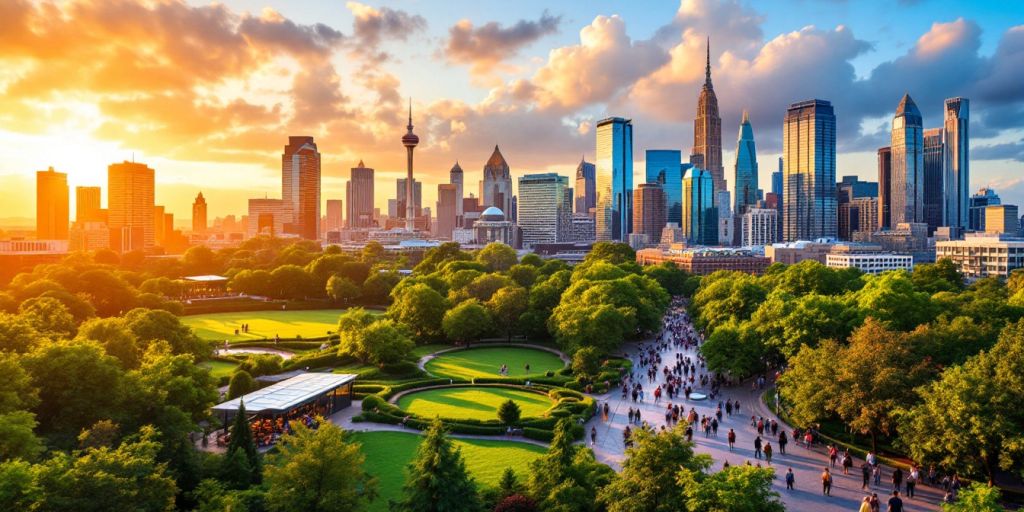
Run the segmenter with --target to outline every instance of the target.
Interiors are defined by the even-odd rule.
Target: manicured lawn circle
[[[397,404],[401,409],[428,419],[438,416],[443,418],[489,420],[498,418],[497,411],[502,403],[511,399],[519,405],[522,418],[539,416],[554,404],[545,394],[500,387],[471,387],[470,386],[430,389],[409,393],[399,397]]]
[[[389,499],[399,500],[406,475],[406,467],[413,458],[422,437],[416,434],[399,432],[359,432],[351,434],[351,438],[362,445],[362,450],[366,457],[365,469],[370,474],[378,478],[379,497],[369,507],[370,512],[383,512],[388,510],[387,503]],[[468,469],[480,486],[497,486],[504,468],[511,467],[516,473],[521,483],[527,480],[530,463],[545,452],[545,448],[525,443],[496,440],[454,439],[454,444],[460,448]]]
[[[220,377],[231,376],[238,364],[230,362],[217,360],[207,360],[199,363],[199,365],[210,370],[211,376],[215,379],[219,379]]]
[[[342,309],[330,309],[328,310],[302,310],[290,311],[282,310],[218,313],[185,316],[181,318],[182,323],[190,327],[202,339],[221,341],[225,340],[234,341],[265,339],[273,339],[277,334],[283,339],[292,339],[298,336],[305,338],[313,338],[327,336],[328,331],[337,331],[338,317],[346,310]],[[234,334],[235,329],[239,329],[243,323],[248,323],[250,328],[248,333]],[[370,313],[379,313],[377,310]]]
[[[564,364],[556,354],[543,350],[523,347],[499,346],[497,347],[484,347],[453,351],[440,354],[426,363],[425,368],[428,372],[439,377],[470,379],[478,377],[499,377],[499,369],[504,364],[508,366],[508,377],[526,377],[525,364],[530,364],[529,376],[539,376],[548,371],[556,371],[562,369]]]

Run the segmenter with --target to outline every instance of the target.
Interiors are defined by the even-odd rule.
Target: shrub
[[[530,427],[523,427],[523,437],[534,440],[550,443],[553,439],[554,435],[552,430],[547,430]]]
[[[380,397],[376,395],[368,395],[363,398],[362,403],[362,411],[372,411],[379,408],[383,408],[386,404],[384,400]]]
[[[317,352],[297,356],[284,363],[283,368],[286,371],[307,367],[312,368],[334,367],[347,365],[355,362],[354,358],[347,356],[342,356],[332,349],[327,351]]]
[[[238,369],[246,371],[252,376],[256,377],[264,375],[273,375],[282,371],[282,360],[281,356],[270,354],[251,354],[239,364]]]
[[[259,387],[251,374],[244,370],[239,369],[231,376],[228,391],[228,399],[233,399],[251,392]]]

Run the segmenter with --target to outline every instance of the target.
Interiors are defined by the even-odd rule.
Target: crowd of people
[[[308,404],[293,411],[285,416],[254,418],[249,422],[254,441],[259,448],[268,447],[276,443],[283,435],[292,433],[295,422],[299,422],[309,428],[314,429],[318,428],[321,419],[329,414],[325,407],[314,404]],[[226,447],[230,442],[231,432],[227,431],[219,434],[216,439],[216,445]]]

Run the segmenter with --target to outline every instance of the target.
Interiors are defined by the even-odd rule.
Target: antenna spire
[[[708,35],[707,42],[707,46],[706,69],[706,84],[710,86],[711,82],[711,78],[710,55],[710,38]]]
[[[411,96],[409,99],[409,109],[408,124],[407,128],[411,131],[413,127],[412,122],[412,113]]]

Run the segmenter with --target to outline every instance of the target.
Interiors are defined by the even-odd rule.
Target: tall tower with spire
[[[411,109],[411,97],[409,103],[409,115],[408,119],[407,132],[402,138],[402,142],[407,150],[407,184],[414,184],[413,171],[413,152],[419,141],[418,136],[413,133],[413,129]],[[406,186],[406,218],[405,223],[407,232],[413,232],[415,227],[414,186]]]
[[[694,141],[691,156],[691,163],[696,167],[708,170],[713,180],[715,194],[726,189],[722,159],[721,126],[717,98],[712,86],[710,60],[710,40],[708,37],[706,65],[706,79],[699,96],[697,108],[697,115],[694,122]]]

